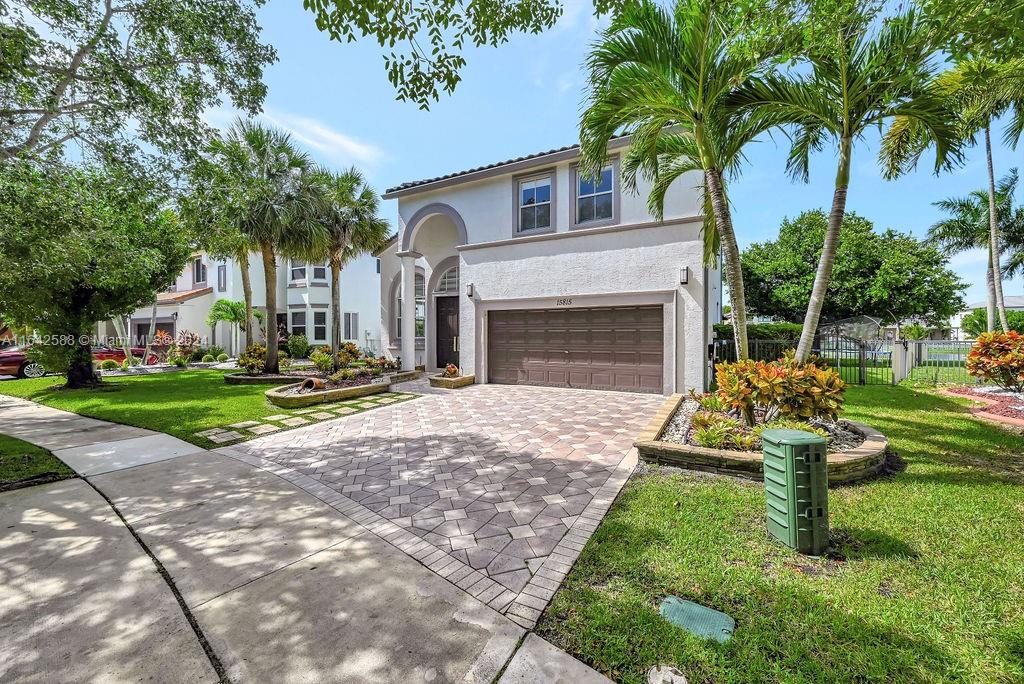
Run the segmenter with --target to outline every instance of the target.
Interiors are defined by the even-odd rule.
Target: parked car
[[[0,350],[0,375],[14,375],[21,378],[36,378],[44,376],[47,371],[41,364],[29,358],[26,353],[27,346],[12,346]],[[123,362],[126,358],[123,350],[100,344],[92,346],[92,353],[94,361],[99,362],[109,359],[115,360],[119,363]],[[134,357],[142,357],[146,350],[141,347],[133,347],[131,351]],[[151,352],[146,361],[146,365],[151,365],[157,362],[157,356]]]

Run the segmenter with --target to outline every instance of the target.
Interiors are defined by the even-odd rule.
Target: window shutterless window
[[[358,312],[345,312],[343,315],[343,335],[346,340],[359,340],[359,333]]]
[[[327,335],[326,312],[320,311],[316,311],[313,313],[314,339],[316,341],[326,341]]]
[[[552,218],[551,214],[552,176],[545,176],[536,178],[519,181],[519,219],[518,232],[550,229]]]
[[[306,335],[306,313],[302,311],[291,312],[291,329],[290,333],[293,335]]]
[[[425,282],[422,274],[418,273],[415,276],[415,336],[419,338],[423,337],[425,332]],[[401,287],[397,287],[396,292],[395,305],[396,339],[400,339],[402,334],[401,314],[402,308],[402,304]]]
[[[327,280],[327,269],[325,265],[318,264],[313,266],[313,280]]]
[[[207,279],[207,268],[203,263],[201,258],[196,258],[193,262],[193,282],[196,284],[205,283]]]
[[[614,215],[614,166],[609,164],[602,168],[598,178],[592,179],[579,175],[577,179],[576,224],[582,224],[597,221],[611,220]]]
[[[292,281],[305,280],[306,276],[306,262],[302,261],[292,260],[291,267],[290,277]]]
[[[225,292],[227,289],[227,268],[226,264],[220,264],[217,269],[218,287],[218,292]]]

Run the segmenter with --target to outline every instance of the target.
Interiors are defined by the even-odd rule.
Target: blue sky
[[[553,30],[537,36],[517,36],[500,48],[469,49],[463,79],[453,96],[445,96],[428,111],[420,111],[414,104],[398,101],[383,69],[382,50],[372,39],[346,44],[329,41],[297,3],[273,2],[259,11],[265,39],[277,48],[280,60],[264,74],[269,90],[265,103],[265,117],[293,134],[321,162],[331,167],[360,166],[378,191],[405,181],[430,177],[574,143],[584,91],[581,65],[597,28],[589,2],[566,0],[564,16]],[[890,227],[922,235],[940,215],[931,202],[986,185],[984,160],[980,149],[969,150],[969,164],[953,173],[935,177],[927,167],[891,183],[881,179],[875,162],[876,138],[855,148],[848,208],[873,220],[878,228]],[[794,184],[784,173],[786,147],[768,140],[752,147],[744,174],[731,187],[735,224],[742,245],[775,237],[780,220],[805,210],[830,206],[836,156],[825,151],[812,161],[810,184]],[[950,264],[969,283],[968,302],[984,300],[985,253],[955,255]],[[996,175],[1024,164],[1024,148],[1014,152],[1000,145],[995,152]],[[1024,281],[1006,282],[1005,294],[1024,294]],[[210,112],[211,123],[223,124],[232,116],[226,111]],[[397,202],[384,202],[385,216],[396,222]]]

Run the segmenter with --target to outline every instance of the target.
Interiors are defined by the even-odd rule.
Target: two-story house
[[[222,322],[212,327],[206,323],[211,308],[218,299],[244,300],[241,269],[234,259],[218,260],[203,252],[196,252],[172,287],[157,296],[156,328],[174,336],[184,330],[190,330],[202,336],[208,345],[218,344],[233,356],[241,352],[247,343],[243,334],[235,335],[230,324]],[[329,344],[332,324],[330,274],[327,264],[315,264],[279,257],[277,275],[277,326],[283,326],[292,334],[305,334],[312,344]],[[351,341],[378,354],[381,350],[379,331],[379,259],[368,254],[349,263],[341,272],[342,341]],[[262,260],[254,253],[249,266],[254,309],[265,312],[266,302]],[[137,309],[131,316],[130,335],[143,344],[148,334],[153,310],[151,306]],[[264,321],[263,332],[256,335],[262,342],[267,325]]]
[[[623,137],[610,143],[608,162],[596,180],[577,173],[578,145],[390,188],[383,198],[399,200],[400,227],[396,237],[381,253],[381,328],[384,347],[408,368],[421,364],[431,371],[452,363],[481,382],[669,393],[706,387],[706,349],[721,313],[721,272],[703,265],[701,197],[698,178],[683,177],[668,190],[663,221],[655,220],[646,207],[650,184],[640,179],[636,193],[625,191],[620,180],[620,160],[630,141]]]

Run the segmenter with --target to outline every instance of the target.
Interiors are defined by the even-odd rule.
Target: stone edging
[[[428,376],[428,380],[431,387],[437,387],[449,389],[456,389],[468,386],[475,383],[475,375],[464,375],[455,377],[435,376]]]
[[[1005,427],[1012,427],[1017,428],[1024,427],[1024,418],[1016,418],[988,412],[980,408],[970,409],[970,414],[991,422],[999,424]],[[986,406],[990,406],[1000,403],[996,400],[987,398],[971,394],[971,395],[960,394],[946,390],[938,390],[942,395],[954,398],[965,399],[983,404]]]
[[[419,562],[435,573],[526,629],[532,629],[608,510],[633,471],[632,458],[627,454],[571,526],[524,588],[518,595],[478,570],[460,561],[429,542],[313,478],[269,460],[242,452],[231,446],[211,450],[217,453],[273,473],[352,519],[356,523]]]
[[[284,390],[298,387],[302,383],[295,383],[266,390],[264,394],[270,402],[276,406],[287,409],[303,408],[323,403],[355,398],[383,392],[391,388],[388,383],[375,382],[366,384],[311,392],[306,394],[296,394],[288,393]]]
[[[685,398],[680,394],[675,394],[666,401],[634,443],[642,460],[694,470],[742,477],[763,482],[763,459],[761,453],[715,449],[664,441],[659,439]],[[847,425],[864,436],[865,441],[853,450],[828,454],[828,473],[830,485],[851,482],[876,474],[884,463],[888,442],[886,437],[870,426],[850,421],[842,421]]]

